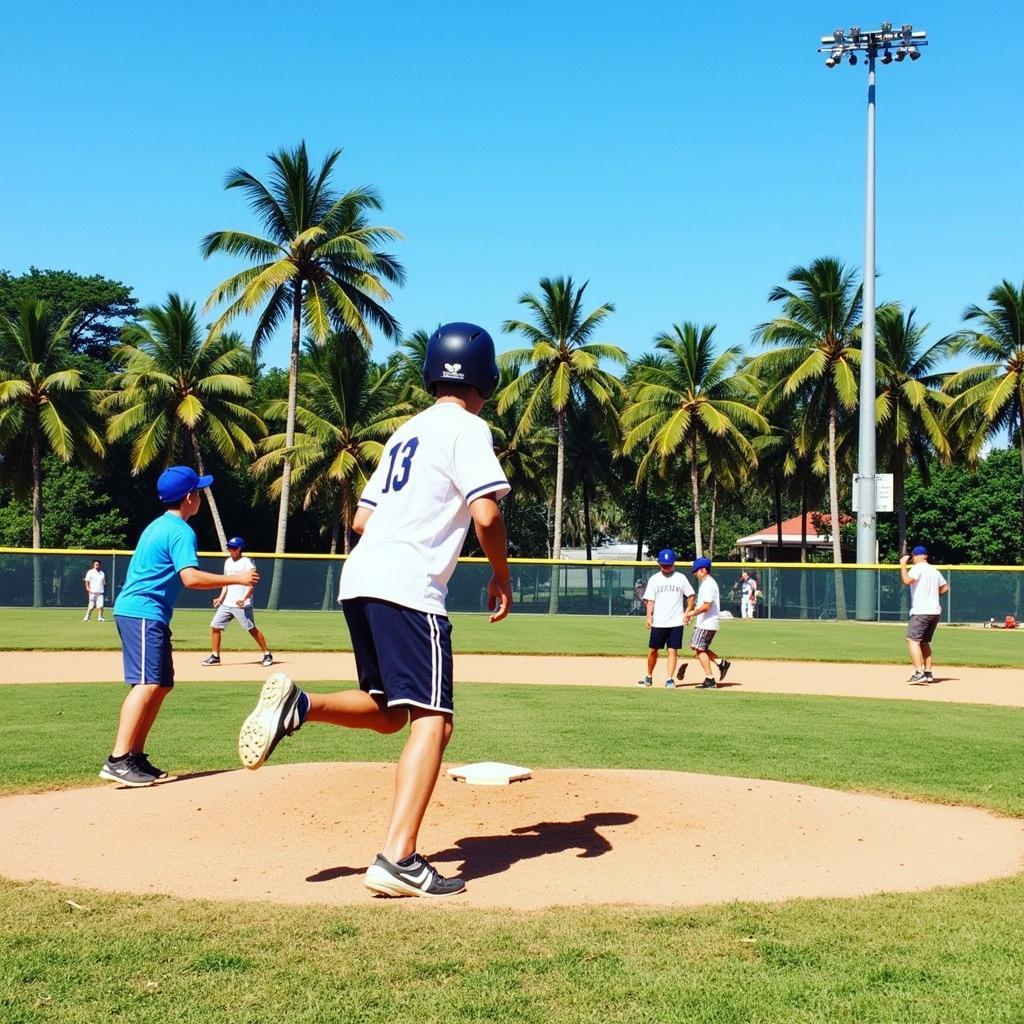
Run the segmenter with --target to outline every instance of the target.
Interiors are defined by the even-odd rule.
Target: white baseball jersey
[[[912,564],[907,570],[908,576],[915,581],[911,586],[912,600],[910,610],[910,615],[930,615],[941,614],[940,588],[946,585],[946,581],[937,568],[926,562]]]
[[[700,613],[696,616],[696,628],[711,630],[718,630],[720,623],[720,596],[718,584],[711,576],[706,576],[699,585],[696,597],[696,607],[700,606],[707,602],[710,606],[707,611]]]
[[[683,625],[683,616],[686,598],[694,595],[694,590],[685,575],[675,571],[667,576],[659,572],[650,577],[642,599],[653,602],[652,627],[673,627]]]
[[[105,573],[101,570],[90,569],[86,573],[84,579],[89,594],[105,594]]]
[[[236,560],[229,557],[225,559],[223,574],[229,576],[236,576],[254,568],[254,563],[246,556],[242,555]],[[224,599],[224,604],[231,607],[238,607],[237,602],[243,599],[249,590],[248,586],[240,584],[231,584],[226,589],[226,595]],[[251,606],[251,595],[246,601],[246,607]]]
[[[489,427],[484,421],[453,402],[440,402],[411,418],[387,440],[378,466],[357,503],[373,512],[357,545],[346,560],[340,580],[339,598],[372,597],[426,612],[445,614],[446,586],[454,570],[471,521],[469,506],[474,499],[490,494],[499,499],[511,490],[495,455]]]

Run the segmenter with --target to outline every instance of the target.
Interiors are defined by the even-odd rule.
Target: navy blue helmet
[[[473,386],[485,399],[490,397],[496,388],[499,378],[493,339],[485,329],[471,323],[453,322],[439,327],[428,340],[423,370],[424,388],[435,395],[435,385],[447,382]]]

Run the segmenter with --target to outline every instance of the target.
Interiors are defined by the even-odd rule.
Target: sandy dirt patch
[[[1024,672],[1018,669],[966,668],[939,669],[934,685],[907,685],[908,667],[899,665],[759,661],[736,661],[723,692],[758,692],[918,700],[934,702],[972,703],[1024,707]],[[456,681],[607,686],[634,686],[643,666],[641,658],[535,655],[517,656],[457,654],[455,664]],[[4,652],[0,662],[0,684],[109,681],[122,679],[121,652],[21,652]],[[176,678],[180,681],[263,681],[269,673],[252,654],[228,651],[220,668],[202,668],[202,652],[178,652],[175,656]],[[354,658],[350,653],[284,652],[276,655],[275,671],[284,671],[297,681],[355,680]],[[689,666],[688,676],[700,676],[696,665]],[[684,692],[700,679],[690,679]]]
[[[532,780],[500,788],[471,787],[442,777],[421,836],[421,850],[445,874],[462,874],[469,890],[448,902],[455,907],[536,909],[555,905],[614,904],[683,906],[734,900],[784,900],[796,897],[849,897],[963,884],[1017,873],[1024,864],[1024,824],[979,810],[940,806],[775,782],[666,772],[593,770],[541,770]],[[373,764],[310,764],[192,776],[142,790],[97,787],[0,798],[0,875],[19,880],[42,879],[69,886],[196,898],[330,904],[366,903],[373,899],[360,882],[385,828],[393,782],[393,766]]]

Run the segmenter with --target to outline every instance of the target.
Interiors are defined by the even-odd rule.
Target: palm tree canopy
[[[266,184],[244,169],[235,167],[227,176],[225,189],[242,189],[265,235],[227,230],[210,233],[200,243],[204,258],[220,252],[242,257],[252,265],[221,283],[209,296],[206,310],[225,301],[229,304],[214,326],[217,331],[237,316],[262,309],[253,337],[253,349],[256,354],[277,327],[292,313],[296,287],[300,290],[303,320],[310,336],[322,343],[334,330],[349,329],[367,346],[371,343],[367,321],[391,337],[399,326],[384,305],[391,297],[384,283],[403,283],[404,271],[397,259],[380,247],[401,238],[395,229],[370,223],[367,215],[381,209],[381,200],[373,188],[363,186],[338,194],[329,181],[342,150],[331,151],[317,169],[311,166],[304,141],[297,147],[268,154],[273,169]]]
[[[172,293],[164,305],[143,308],[139,323],[126,327],[114,356],[121,369],[111,377],[110,392],[101,405],[110,415],[107,431],[110,442],[132,437],[131,461],[136,474],[158,460],[167,465],[181,460],[194,435],[213,447],[227,464],[237,466],[241,455],[255,455],[255,440],[267,434],[262,418],[250,409],[252,355],[236,334],[227,333],[202,335],[195,305]]]

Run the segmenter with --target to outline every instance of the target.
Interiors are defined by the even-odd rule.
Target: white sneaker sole
[[[397,878],[385,870],[375,865],[370,865],[364,877],[364,884],[367,889],[380,895],[396,897],[406,896],[434,898],[442,898],[464,892],[466,888],[464,884],[459,890],[442,894],[426,892]]]
[[[145,788],[153,785],[157,782],[156,777],[145,782],[137,782],[128,780],[108,771],[104,768],[98,773],[98,777],[104,780],[109,781],[128,788]]]
[[[245,768],[255,770],[265,763],[276,731],[282,708],[294,690],[294,685],[288,676],[282,673],[275,673],[266,680],[255,708],[242,725],[238,742],[238,751],[241,762]]]

